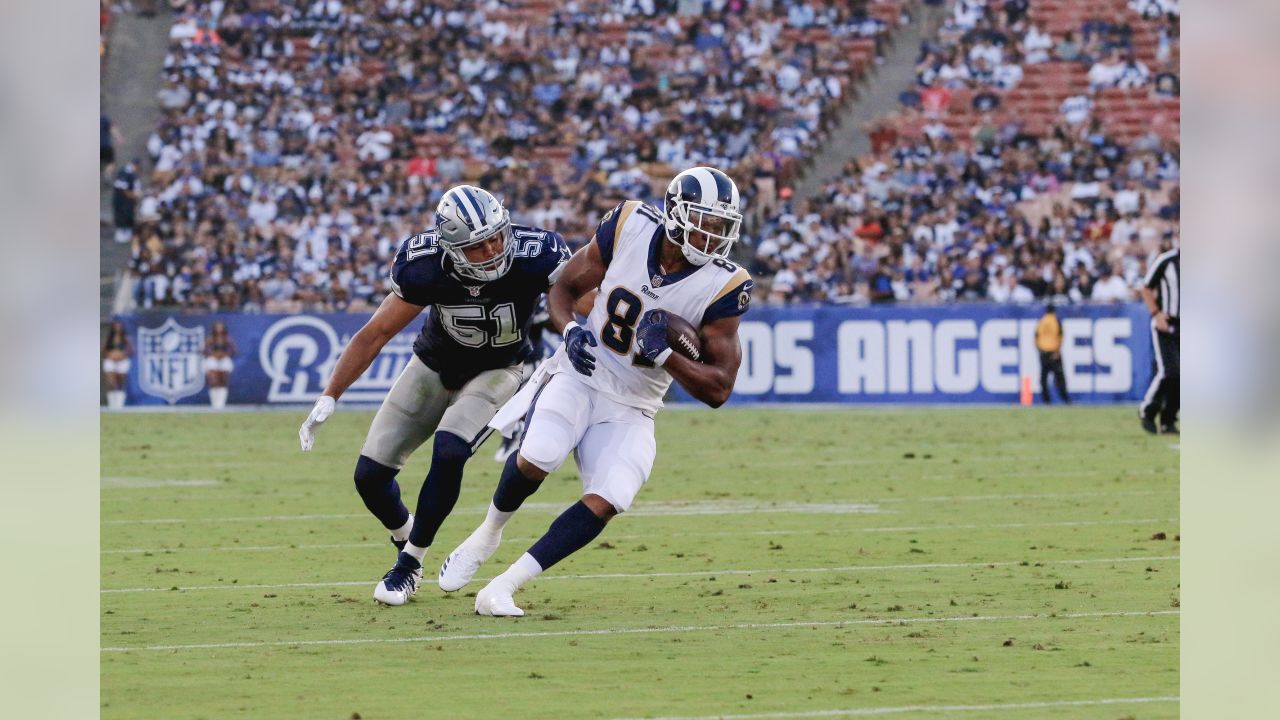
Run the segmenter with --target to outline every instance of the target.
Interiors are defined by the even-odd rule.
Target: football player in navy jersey
[[[559,233],[510,223],[509,213],[492,194],[475,186],[461,185],[446,191],[436,210],[436,228],[408,239],[399,249],[389,275],[393,291],[342,351],[327,386],[299,431],[303,452],[311,450],[316,429],[332,414],[342,393],[364,373],[381,349],[428,306],[432,308],[413,346],[414,354],[388,394],[373,421],[354,472],[355,485],[367,508],[390,532],[399,551],[396,564],[375,587],[374,598],[388,605],[403,605],[419,588],[423,556],[458,498],[465,463],[491,432],[486,426],[496,411],[522,386],[534,350],[525,331],[541,296],[555,281],[571,254]],[[413,515],[401,500],[396,477],[407,458],[434,433],[432,460]]]

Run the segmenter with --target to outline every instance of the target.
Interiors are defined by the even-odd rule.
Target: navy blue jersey
[[[487,283],[459,277],[451,271],[452,263],[438,245],[435,229],[412,237],[403,243],[392,264],[391,279],[394,292],[408,303],[432,307],[412,348],[425,365],[438,373],[446,388],[455,390],[483,371],[520,364],[534,356],[527,330],[540,296],[550,287],[571,255],[562,235],[535,227],[512,225],[514,256],[511,268],[500,279]]]

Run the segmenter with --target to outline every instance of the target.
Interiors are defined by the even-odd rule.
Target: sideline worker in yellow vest
[[[1036,330],[1035,339],[1040,355],[1042,400],[1046,404],[1051,404],[1051,397],[1049,387],[1049,377],[1051,373],[1056,375],[1056,386],[1063,403],[1071,404],[1067,390],[1061,354],[1061,346],[1063,337],[1062,328],[1053,304],[1046,305],[1045,313],[1039,321]]]

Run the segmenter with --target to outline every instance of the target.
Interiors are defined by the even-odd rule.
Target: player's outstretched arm
[[[701,331],[704,362],[695,361],[677,353],[670,353],[663,364],[664,369],[694,397],[712,407],[717,408],[724,404],[731,395],[741,361],[741,348],[737,332],[740,320],[739,315],[719,319],[702,326]]]
[[[604,278],[606,267],[598,246],[594,240],[575,253],[566,265],[559,278],[548,290],[548,310],[553,330],[562,334],[565,326],[574,320],[575,303],[581,298],[597,288]]]
[[[340,355],[324,394],[336,400],[364,373],[386,344],[419,315],[424,308],[406,301],[394,293],[390,293],[368,321],[351,339]]]
[[[323,395],[319,398],[299,430],[300,445],[304,452],[310,451],[314,444],[315,432],[332,414],[336,407],[336,401],[345,391],[368,367],[388,341],[402,330],[422,311],[423,307],[408,302],[393,293],[388,295],[373,316],[352,338],[342,352]]]

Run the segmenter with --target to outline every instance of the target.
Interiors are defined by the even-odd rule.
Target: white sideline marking
[[[850,566],[806,568],[727,569],[680,572],[614,573],[540,576],[539,580],[585,580],[604,579],[694,577],[725,575],[830,573],[838,572],[885,571],[925,569],[942,569],[1021,566],[1024,561],[1030,566],[1036,564],[1051,565],[1106,564],[1180,560],[1178,555],[1119,558],[1055,560],[980,562],[954,563],[926,563],[868,566]],[[220,585],[118,588],[100,589],[101,594],[204,591],[209,590],[313,588],[370,585],[372,580],[355,581],[315,582],[275,584],[224,584]],[[483,582],[493,578],[482,578],[475,582]]]
[[[1059,499],[1105,497],[1141,497],[1166,494],[1177,494],[1180,490],[1177,488],[1158,490],[1112,491],[1103,491],[1076,493],[1037,493],[1015,494],[998,494],[951,496],[937,496],[906,498],[892,498],[873,501],[879,503],[937,502],[1008,500],[1039,499]]]
[[[907,713],[940,713],[997,711],[1125,704],[1176,703],[1180,701],[1180,696],[1158,696],[1154,697],[1119,698],[1104,698],[1077,700],[1065,700],[975,705],[924,705],[889,707],[875,707],[825,710],[701,716],[671,716],[651,718],[647,720],[762,720],[776,718],[863,717]],[[643,720],[636,718],[621,718],[616,720]]]
[[[1039,528],[1154,524],[1179,522],[1178,518],[1146,518],[1144,519],[1093,521],[1068,521],[1041,523],[966,524],[948,525],[815,529],[783,530],[737,530],[662,534],[661,538],[733,536],[838,535],[860,533],[888,533],[951,530]],[[270,551],[322,549],[385,548],[388,542],[372,543],[355,543],[280,545],[148,548],[103,549],[100,554],[168,554],[177,552]],[[635,534],[609,535],[608,540],[657,540],[654,534]],[[503,543],[525,543],[537,541],[539,537],[504,538]]]
[[[642,516],[709,514],[800,513],[854,513],[879,511],[867,509],[880,504],[917,502],[960,502],[975,501],[1109,497],[1141,497],[1179,493],[1179,488],[1160,490],[1124,491],[1106,491],[1079,493],[1034,493],[955,496],[902,497],[871,500],[816,504],[725,501],[724,505],[733,509],[722,509],[713,501],[682,501],[637,503],[636,508],[627,512],[627,516]],[[195,518],[112,519],[100,521],[104,525],[130,525],[282,521],[368,518],[368,513],[345,513]],[[522,509],[561,512],[568,503],[536,503],[525,503]],[[487,513],[486,505],[454,509],[454,514],[479,515]],[[687,508],[701,506],[709,509],[700,513],[688,512]]]
[[[632,516],[664,516],[785,513],[820,514],[833,514],[876,513],[880,511],[875,503],[851,502],[816,503],[730,501],[695,501],[691,502],[664,502],[642,503],[627,513]],[[564,505],[554,504],[554,510],[561,511]]]
[[[207,479],[193,479],[189,480],[145,478],[141,477],[101,477],[101,485],[102,489],[134,489],[171,487],[182,488],[216,486],[222,484],[219,480]]]
[[[985,472],[977,472],[930,474],[921,475],[919,479],[930,480],[961,480],[1007,478],[1032,478],[1085,477],[1097,475],[1111,475],[1117,472],[1127,476],[1166,474],[1177,475],[1177,467],[1166,470],[1146,468],[1135,468],[1124,470],[1098,470],[1012,471],[995,473]],[[810,461],[809,465],[817,467],[874,465],[902,463],[901,459],[894,458],[883,460],[849,459]],[[182,487],[223,485],[223,482],[211,480],[198,482],[156,479],[156,484],[136,484],[129,487]],[[754,464],[758,466],[769,466],[794,465],[794,460],[784,462],[762,461]],[[138,478],[112,478],[143,482],[147,482],[153,479],[137,477]],[[1171,448],[1178,449],[1179,445],[1174,444]]]
[[[101,652],[169,651],[183,650],[325,645],[379,644],[573,636],[629,634],[649,634],[747,629],[778,629],[804,627],[825,627],[963,622],[981,622],[1157,616],[1178,615],[1181,610],[1162,610],[1158,611],[1132,611],[984,616],[933,617],[758,623],[694,626],[674,626],[650,628],[608,628],[604,629],[492,633],[391,638],[367,638],[217,643],[101,648]]]

